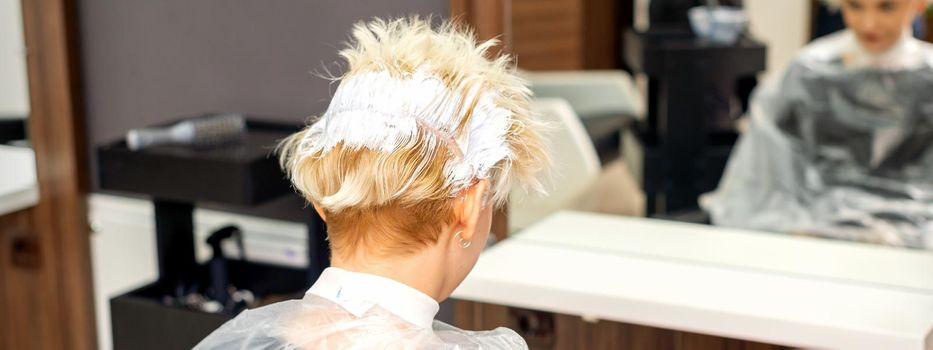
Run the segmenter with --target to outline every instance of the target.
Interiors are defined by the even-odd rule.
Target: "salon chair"
[[[551,180],[545,184],[548,195],[528,194],[515,189],[510,195],[509,222],[509,232],[516,232],[560,210],[576,210],[630,216],[643,216],[644,196],[622,160],[615,160],[601,166],[597,152],[581,120],[566,100],[554,98],[541,98],[532,100],[531,106],[532,112],[537,113],[544,122],[551,125],[545,137],[553,163]]]
[[[566,100],[555,98],[532,99],[531,108],[532,112],[538,114],[542,121],[549,124],[550,130],[546,137],[553,162],[553,185],[548,187],[548,194],[544,196],[524,193],[514,189],[510,195],[509,222],[509,231],[514,232],[530,225],[560,210],[575,207],[595,183],[600,173],[600,165],[597,153],[586,132],[579,118]]]
[[[560,98],[565,100],[577,115],[594,146],[601,164],[605,165],[619,157],[622,132],[636,121],[643,119],[645,114],[643,99],[628,73],[618,70],[589,70],[587,71],[562,71],[524,72],[523,74],[536,98]]]

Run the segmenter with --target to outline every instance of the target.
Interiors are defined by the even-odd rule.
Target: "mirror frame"
[[[0,348],[21,349],[96,349],[94,304],[87,205],[88,174],[81,98],[76,1],[68,0],[21,0],[27,61],[28,88],[30,100],[29,138],[36,154],[36,169],[39,200],[37,206],[0,217],[0,311]]]

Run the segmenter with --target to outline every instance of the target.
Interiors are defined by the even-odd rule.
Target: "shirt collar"
[[[330,267],[325,269],[317,280],[306,294],[313,294],[324,298],[336,303],[357,317],[361,316],[374,306],[378,306],[408,322],[422,328],[431,328],[433,320],[439,309],[439,304],[431,297],[407,285],[388,278],[366,273],[353,272],[334,267]]]
[[[848,68],[869,68],[892,69],[906,69],[915,68],[924,63],[919,44],[917,39],[913,38],[910,30],[905,29],[900,38],[892,47],[885,51],[880,53],[872,53],[863,48],[857,41],[855,34],[849,31],[847,39],[847,47],[844,51],[844,62]]]

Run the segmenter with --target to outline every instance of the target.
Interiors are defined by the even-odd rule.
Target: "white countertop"
[[[33,150],[28,148],[6,146],[0,145],[0,216],[30,207],[38,203],[39,197],[36,181],[35,158]]]
[[[455,298],[562,313],[580,316],[806,348],[879,349],[933,349],[930,337],[933,329],[933,253],[810,238],[744,231],[663,221],[568,212],[554,215],[486,251],[464,283],[453,293]]]

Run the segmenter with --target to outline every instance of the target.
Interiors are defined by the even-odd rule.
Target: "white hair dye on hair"
[[[358,23],[340,56],[347,61],[347,68],[326,112],[309,126],[281,142],[278,149],[280,161],[296,189],[310,201],[333,213],[349,208],[359,209],[390,205],[407,206],[456,196],[478,180],[489,180],[489,195],[496,206],[505,205],[511,187],[519,186],[529,192],[545,192],[540,175],[545,175],[550,161],[539,133],[544,127],[528,110],[530,92],[522,79],[514,73],[514,65],[507,55],[490,53],[498,42],[494,40],[478,42],[469,29],[446,21],[434,29],[428,20],[411,17],[386,21],[379,19]],[[355,157],[365,155],[365,161]]]
[[[491,168],[502,160],[509,160],[511,152],[505,140],[512,113],[495,105],[492,93],[483,93],[479,82],[464,82],[471,85],[460,87],[464,93],[447,88],[442,80],[423,69],[417,69],[414,73],[404,77],[395,77],[387,71],[367,72],[346,78],[341,82],[327,110],[300,142],[294,162],[314,154],[324,155],[339,144],[352,149],[366,148],[387,153],[412,146],[419,133],[428,133],[430,143],[425,148],[426,153],[435,152],[440,143],[444,143],[456,154],[444,167],[452,196],[472,184],[474,179],[486,179]],[[463,118],[470,118],[466,128],[458,137],[456,129]]]

